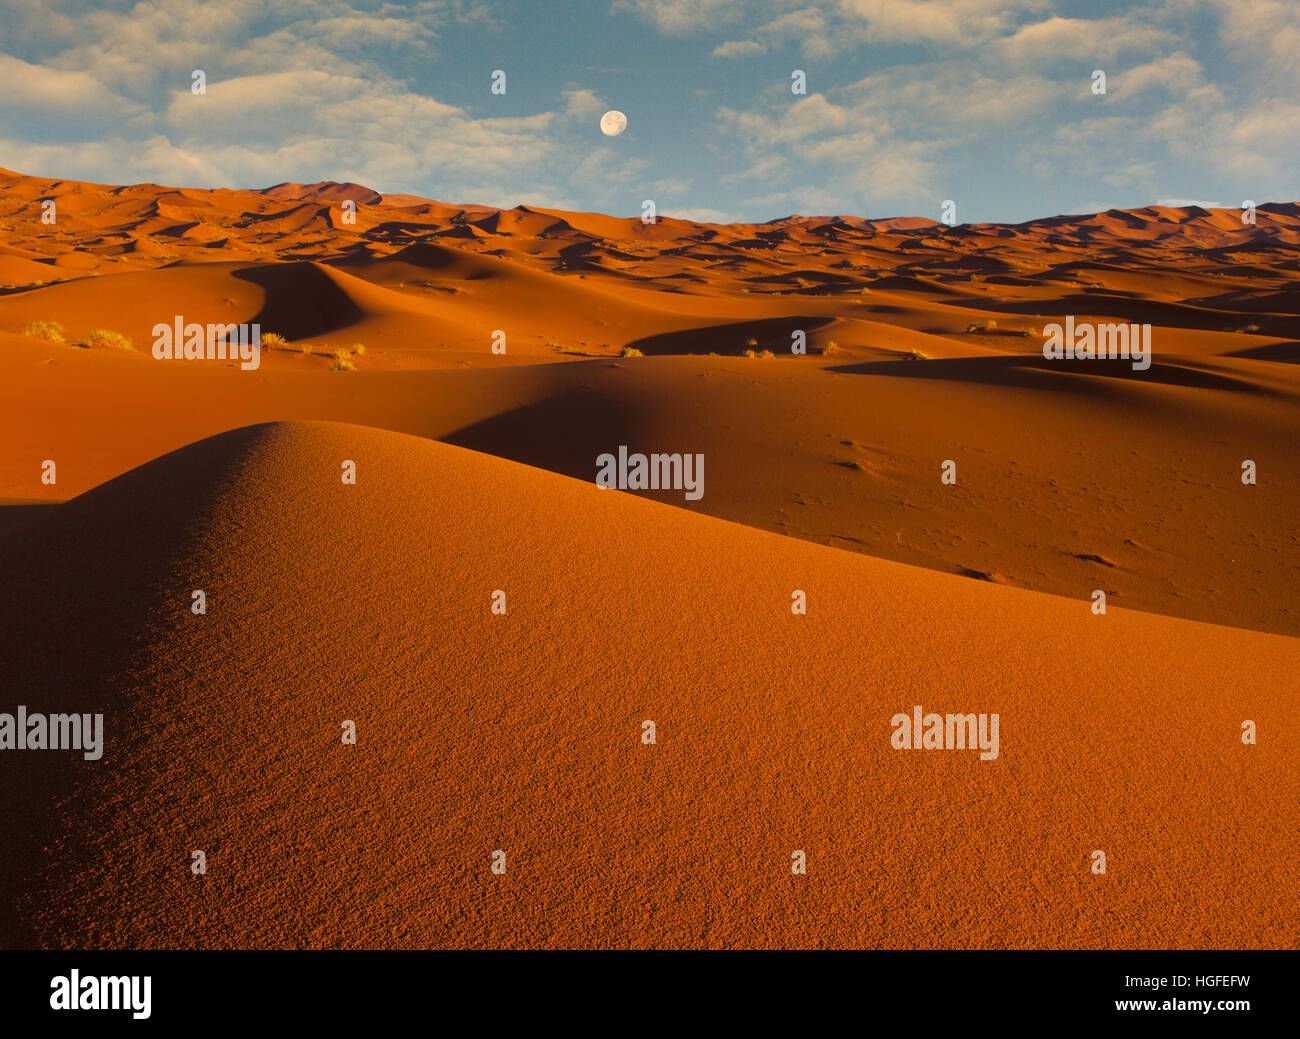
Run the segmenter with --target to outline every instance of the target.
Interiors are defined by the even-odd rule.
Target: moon
[[[609,110],[600,118],[600,130],[607,136],[616,136],[620,134],[626,129],[628,122],[626,115],[618,110]]]

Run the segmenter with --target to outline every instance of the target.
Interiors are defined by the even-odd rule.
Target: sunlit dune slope
[[[57,752],[0,755],[0,864],[17,905],[0,920],[0,944],[78,946],[496,946],[529,945],[1247,946],[1296,944],[1300,831],[1294,788],[1300,733],[1293,699],[1300,641],[1114,609],[1095,617],[1085,603],[916,569],[742,527],[442,443],[357,426],[308,422],[238,428],[156,460],[56,508],[33,512],[0,536],[0,680],[12,708],[104,711],[108,737],[102,762]],[[918,703],[928,711],[998,713],[1001,752],[892,750],[890,718]],[[1258,746],[1241,744],[1242,720],[1258,724]],[[792,590],[807,592],[808,615],[791,614]],[[807,852],[808,875],[791,875],[792,851]],[[340,743],[342,721],[356,721],[358,745]],[[207,875],[189,872],[194,849],[207,852]],[[207,593],[206,616],[189,611],[194,588]],[[1106,851],[1107,874],[1089,872],[1093,851]],[[506,592],[508,613],[490,612],[493,590]],[[356,462],[357,484],[341,483],[343,461]],[[506,852],[506,874],[489,872],[496,849]],[[641,743],[644,720],[656,722],[657,743]]]

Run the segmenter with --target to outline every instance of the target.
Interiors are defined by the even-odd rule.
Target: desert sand
[[[79,947],[517,946],[1272,947],[1300,940],[1298,766],[1300,394],[1300,205],[1261,206],[1254,228],[1232,211],[1157,208],[952,229],[921,220],[806,216],[749,226],[434,203],[345,184],[281,185],[259,192],[81,184],[0,173],[0,432],[3,709],[104,711],[105,759],[53,752],[0,753],[0,945]],[[150,329],[180,313],[193,321],[255,322],[287,339],[252,372],[225,361],[156,361]],[[1153,365],[1043,359],[1041,329],[1062,316],[1152,324]],[[620,446],[705,455],[707,493],[604,491],[593,484],[596,455]],[[919,703],[928,711],[999,713],[1001,754],[894,750],[889,719]],[[133,351],[73,345],[96,328],[130,336]],[[59,322],[66,343],[23,333],[31,322]],[[40,199],[57,201],[58,224],[40,224]],[[190,612],[193,588],[208,594],[207,615]],[[190,873],[193,850],[207,851],[207,874]],[[342,721],[356,721],[357,745],[340,742]]]

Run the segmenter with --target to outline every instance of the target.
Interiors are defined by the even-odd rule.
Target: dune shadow
[[[12,285],[0,285],[0,296],[5,296],[18,294],[28,292],[33,292],[44,288],[48,288],[61,283],[60,279],[47,282],[43,282]],[[75,280],[73,279],[62,279],[62,281]]]
[[[441,270],[454,267],[457,262],[464,259],[464,254],[434,243],[421,241],[410,244],[396,253],[380,258],[380,262],[401,262],[429,270]]]
[[[1245,349],[1229,353],[1228,356],[1295,364],[1300,363],[1300,341],[1292,341],[1269,344]]]
[[[1225,331],[1225,315],[1182,303],[1146,299],[1138,295],[1107,289],[1094,292],[1074,293],[1053,299],[1009,300],[971,299],[950,301],[950,305],[985,312],[1049,318],[1059,318],[1071,315],[1100,315],[1127,323],[1147,323],[1164,327],[1204,331]]]
[[[597,456],[604,451],[616,451],[619,445],[635,443],[638,424],[625,405],[590,390],[577,389],[560,393],[541,401],[525,405],[472,424],[439,439],[450,444],[471,449],[586,481],[594,480]]]
[[[1300,314],[1300,287],[1292,285],[1275,290],[1237,290],[1186,301],[1191,304],[1204,307],[1251,315],[1255,320],[1276,325],[1280,321],[1294,327],[1294,315]],[[1267,277],[1276,277],[1279,272],[1254,269],[1254,276]],[[1233,274],[1243,273],[1238,269],[1234,269]]]
[[[27,526],[45,516],[52,515],[52,510],[57,506],[58,502],[18,502],[10,503],[0,502],[0,536]]]
[[[19,906],[18,893],[39,888],[48,850],[58,844],[68,849],[69,861],[94,854],[95,830],[112,824],[108,806],[82,815],[77,798],[106,776],[125,744],[149,740],[149,732],[132,726],[141,705],[162,694],[145,679],[150,646],[188,612],[189,585],[177,576],[185,572],[222,483],[236,471],[243,453],[266,427],[247,427],[185,447],[138,467],[67,502],[51,505],[17,504],[0,508],[0,518],[13,513],[16,522],[0,532],[0,677],[8,698],[0,710],[13,713],[20,704],[32,712],[105,714],[104,759],[88,762],[77,752],[0,754],[0,889],[0,947],[34,946],[31,906]],[[60,906],[56,912],[75,913],[77,906]]]
[[[1273,391],[1250,382],[1190,367],[1155,362],[1145,371],[1134,370],[1130,360],[1049,360],[1038,354],[939,359],[867,362],[831,367],[827,371],[845,374],[883,375],[893,377],[943,380],[1093,394],[1096,385],[1073,377],[1081,375],[1097,376],[1129,382],[1144,382],[1183,387],[1268,395]]]
[[[747,349],[770,350],[775,353],[789,353],[794,331],[811,332],[831,324],[835,319],[823,316],[796,315],[694,328],[648,336],[627,344],[647,355],[678,355],[715,353],[741,356]]]
[[[303,261],[237,269],[231,273],[235,277],[259,286],[264,292],[264,305],[251,320],[260,326],[263,332],[273,332],[294,340],[328,333],[354,324],[363,317],[363,313],[350,296],[313,263]]]

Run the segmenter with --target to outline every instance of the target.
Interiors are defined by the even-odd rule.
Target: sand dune
[[[340,424],[288,423],[238,429],[154,461],[4,534],[4,685],[32,703],[106,713],[107,753],[100,764],[61,754],[4,756],[4,868],[21,893],[1,940],[67,946],[765,945],[1252,946],[1296,943],[1296,807],[1287,782],[1299,763],[1290,680],[1300,662],[1298,641],[1123,611],[1096,618],[1083,603],[941,575],[752,530],[424,439]],[[891,749],[890,717],[918,703],[936,711],[999,713],[1000,755]],[[52,591],[74,583],[83,607],[74,617]],[[1259,723],[1260,746],[1240,744],[1242,719]],[[192,588],[207,591],[208,615],[189,613]],[[793,588],[808,592],[808,616],[790,614]],[[208,852],[207,876],[188,871],[194,848]],[[358,745],[341,745],[342,720],[358,722]],[[341,460],[357,461],[357,485],[340,483]],[[1109,855],[1105,877],[1087,869],[1095,849]],[[790,874],[794,849],[808,854],[808,875]],[[508,593],[505,617],[488,609],[496,588]],[[643,720],[656,721],[657,744],[641,744]],[[488,869],[495,849],[507,852],[504,876]]]
[[[712,225],[667,218],[647,227],[641,220],[527,207],[503,210],[384,195],[355,184],[278,185],[263,191],[203,191],[144,185],[116,187],[32,178],[0,170],[0,217],[8,226],[0,330],[16,332],[33,319],[116,329],[136,338],[181,309],[195,321],[218,322],[249,311],[247,287],[225,284],[232,278],[252,281],[264,293],[254,314],[283,327],[265,327],[294,341],[315,338],[319,357],[368,335],[369,369],[459,367],[641,352],[740,354],[747,348],[788,354],[794,329],[806,332],[811,354],[830,345],[852,357],[878,361],[884,348],[933,357],[974,356],[994,350],[1021,352],[1025,344],[1007,337],[1038,334],[1045,319],[1065,313],[1156,324],[1162,353],[1184,353],[1183,331],[1294,338],[1296,275],[1293,252],[1300,239],[1300,206],[1261,206],[1256,227],[1243,226],[1235,211],[1147,209],[1031,222],[946,228],[927,220],[796,216],[764,224]],[[376,296],[338,272],[390,289],[396,295]],[[510,339],[505,356],[488,352],[498,329]],[[55,225],[40,221],[43,199],[58,205]],[[994,323],[1001,331],[972,338],[967,329]],[[95,281],[131,271],[131,280]],[[355,223],[342,209],[356,202]]]
[[[1300,627],[1293,591],[1300,583],[1295,503],[1300,500],[1300,421],[1295,364],[1264,359],[1220,357],[1213,370],[1194,358],[1137,373],[1122,365],[1050,364],[1022,353],[899,361],[916,341],[881,324],[874,360],[669,356],[443,371],[364,371],[343,376],[328,372],[328,358],[271,352],[256,374],[223,365],[168,365],[112,351],[78,351],[0,332],[8,373],[0,385],[0,411],[8,450],[0,467],[0,498],[62,500],[191,441],[245,424],[283,419],[333,418],[437,438],[591,481],[597,453],[627,444],[649,449],[701,451],[709,458],[709,487],[701,502],[646,491],[659,500],[803,539],[953,573],[985,573],[1009,584],[1084,600],[1100,587],[1121,606],[1295,636]],[[938,468],[945,458],[957,462],[958,484],[941,485]],[[1258,462],[1258,486],[1240,483],[1242,459]],[[58,484],[41,484],[41,461],[58,460]],[[1219,343],[1257,341],[1267,358],[1268,337],[1224,336]],[[1088,556],[1102,556],[1116,565],[1099,568]]]
[[[16,255],[0,255],[0,284],[15,286],[43,282],[57,281],[64,276],[62,270],[52,264],[42,263]]]
[[[0,623],[0,676],[15,708],[105,711],[110,735],[105,763],[60,753],[0,756],[0,946],[738,945],[1230,946],[1297,942],[1294,680],[1300,648],[1300,352],[1300,205],[1261,205],[1255,227],[1231,210],[1159,207],[951,229],[925,219],[800,215],[740,226],[442,202],[328,182],[245,191],[87,184],[0,171]],[[247,372],[230,360],[155,361],[152,328],[180,317],[193,323],[254,323],[287,339]],[[919,703],[926,711],[1000,714],[1000,755],[893,750],[889,720]],[[706,493],[602,491],[593,485],[597,455],[620,448],[704,455]],[[1042,356],[1047,324],[1064,321],[1151,324],[1151,366]],[[103,328],[131,337],[131,350],[86,336]],[[192,849],[209,852],[208,876],[189,874]],[[343,719],[359,723],[357,747],[338,742]],[[188,612],[194,587],[210,596],[206,617]],[[341,460],[358,461],[358,485],[339,483]],[[794,588],[809,592],[808,616],[790,614]],[[807,851],[808,876],[790,874],[793,850]],[[1258,746],[1241,744],[1243,720],[1258,723]],[[508,592],[508,615],[488,610],[496,588]],[[1087,868],[1097,848],[1110,859],[1104,877]],[[658,744],[639,742],[645,718],[658,724]],[[504,877],[488,871],[496,848],[509,857]]]

